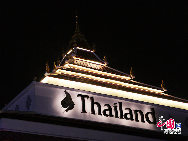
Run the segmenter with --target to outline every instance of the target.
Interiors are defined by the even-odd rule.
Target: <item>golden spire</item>
[[[106,64],[108,64],[107,58],[108,57],[104,56],[104,59],[103,59]]]
[[[50,71],[50,69],[48,63],[46,63],[46,73],[49,73]]]
[[[69,43],[69,46],[70,48],[79,47],[87,49],[90,49],[91,51],[91,48],[86,39],[85,40],[85,36],[82,34],[81,34],[79,26],[78,17],[76,13],[75,20],[75,32],[72,37],[72,38]]]
[[[54,69],[56,69],[56,62],[54,62]]]
[[[130,70],[130,75],[131,79],[135,78],[134,74],[133,76],[133,71],[132,66]]]
[[[167,89],[165,89],[164,83],[162,79],[161,88],[165,91],[167,91]]]

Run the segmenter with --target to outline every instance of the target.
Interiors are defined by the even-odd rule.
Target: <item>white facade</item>
[[[146,131],[154,131],[158,133],[162,133],[161,128],[157,127],[156,124],[148,123],[146,119],[147,118],[152,122],[154,120],[151,113],[146,116],[146,113],[151,112],[151,109],[154,109],[154,115],[157,123],[159,121],[159,117],[162,116],[167,120],[171,117],[177,122],[182,124],[181,134],[184,136],[188,136],[188,127],[186,124],[188,116],[188,111],[180,109],[142,102],[102,94],[78,90],[70,88],[62,87],[49,84],[45,84],[40,82],[32,82],[28,87],[24,89],[21,93],[6,106],[3,110],[4,111],[30,112],[41,115],[55,117],[59,117],[84,121],[88,121],[100,123],[104,123],[116,126],[116,125],[121,126],[129,127],[137,129],[143,129]],[[67,127],[55,125],[51,125],[43,123],[37,123],[26,121],[17,120],[9,119],[1,119],[0,128],[4,130],[12,130],[16,132],[26,132],[46,135],[50,134],[50,135],[59,137],[68,136],[79,137],[79,132],[88,132],[88,134],[81,137],[93,140],[94,139],[98,140],[104,136],[104,140],[110,139],[108,133],[104,133],[101,131],[95,131],[84,129],[80,129],[72,127]],[[62,107],[61,101],[66,98],[66,92],[70,95],[72,100],[74,104],[73,108],[66,112],[67,107]],[[119,103],[122,103],[123,114],[129,113],[127,116],[130,118],[130,110],[132,111],[133,120],[125,119],[124,116],[121,120],[120,116]],[[118,136],[122,138],[125,136],[131,139],[138,138],[133,136],[125,135],[119,135],[115,133],[110,135],[112,140]],[[99,109],[96,103],[93,106],[95,114],[92,113],[92,106],[91,99],[100,104],[101,108],[101,114],[99,114]],[[144,123],[141,120],[142,115],[138,112],[137,122],[136,119],[135,110],[139,110],[143,112],[144,116],[143,117]],[[68,130],[76,131],[73,135],[69,134],[73,132],[68,132]],[[102,134],[103,136],[95,136],[95,134]],[[83,100],[80,95],[87,97]],[[113,116],[110,117],[110,111]],[[83,113],[83,108],[86,110]],[[23,126],[16,126],[20,124]],[[85,107],[83,107],[84,101]],[[109,106],[105,106],[106,103]],[[89,135],[91,132],[92,136]],[[109,113],[110,106],[111,108]],[[126,110],[127,107],[129,110]],[[118,106],[115,108],[113,107]],[[105,111],[103,110],[108,109]]]

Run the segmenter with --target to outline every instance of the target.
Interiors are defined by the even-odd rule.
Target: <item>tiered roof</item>
[[[114,90],[119,90],[123,93],[127,91],[126,96],[119,94],[115,96],[117,96],[135,100],[138,100],[172,107],[177,107],[173,104],[168,104],[169,101],[167,102],[162,101],[162,99],[165,99],[173,101],[188,103],[187,101],[179,98],[168,95],[164,93],[164,89],[146,84],[135,81],[132,79],[131,75],[122,72],[112,68],[107,65],[107,62],[101,59],[96,55],[94,51],[89,48],[87,41],[84,37],[80,32],[77,23],[76,27],[77,29],[70,42],[70,48],[71,48],[63,58],[59,66],[56,67],[52,73],[46,73],[45,78],[40,82],[46,83],[63,86],[89,91],[105,94],[109,94]],[[65,84],[64,82],[74,82],[74,85]],[[98,86],[95,89],[90,87]],[[66,80],[59,82],[56,82],[60,80]],[[182,106],[176,106],[183,109]],[[155,101],[155,98],[157,98],[158,102]],[[106,88],[102,92],[102,88]],[[111,92],[107,92],[110,88]],[[141,99],[138,98],[141,94]],[[133,96],[135,94],[139,95],[137,98],[137,95]],[[179,105],[180,103],[176,104]]]

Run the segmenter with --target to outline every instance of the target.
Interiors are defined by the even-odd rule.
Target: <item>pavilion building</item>
[[[188,102],[187,100],[172,96],[166,93],[164,87],[161,88],[135,81],[132,73],[128,74],[110,67],[106,59],[100,59],[94,50],[89,45],[83,34],[82,35],[79,29],[77,20],[75,32],[69,44],[70,49],[58,63],[54,65],[54,69],[50,72],[49,66],[46,64],[46,72],[43,79],[38,82],[34,81],[27,87],[7,105],[3,108],[0,114],[0,140],[8,141],[27,140],[25,139],[36,140],[78,140],[103,140],[112,141],[116,140],[120,141],[126,140],[163,140],[188,139]]]

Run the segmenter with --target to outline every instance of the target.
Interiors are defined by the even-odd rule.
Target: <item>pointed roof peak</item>
[[[79,47],[87,49],[90,49],[91,48],[86,39],[84,35],[80,32],[78,19],[78,15],[76,13],[75,20],[75,32],[72,37],[72,38],[69,43],[69,46],[70,48]]]

